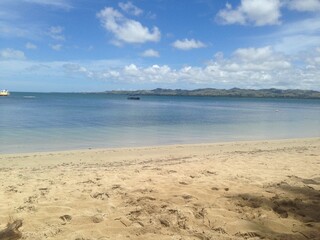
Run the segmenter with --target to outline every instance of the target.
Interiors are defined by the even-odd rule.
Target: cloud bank
[[[199,87],[209,85],[213,85],[227,88],[236,86],[246,88],[272,88],[270,87],[283,88],[320,89],[320,84],[317,80],[320,73],[320,49],[317,48],[314,55],[305,59],[303,64],[296,65],[294,59],[274,51],[271,46],[266,46],[259,48],[240,48],[234,51],[230,58],[225,59],[221,53],[217,54],[215,58],[202,67],[190,66],[186,66],[176,69],[166,65],[139,66],[133,63],[121,67],[93,70],[80,64],[69,65],[67,72],[74,74],[79,74],[93,80],[128,83],[151,83],[160,85],[163,84],[172,84],[179,83],[191,85],[193,84]]]

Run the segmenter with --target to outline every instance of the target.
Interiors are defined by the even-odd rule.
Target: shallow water
[[[282,99],[228,98],[204,97],[141,96],[141,100],[127,100],[127,96],[121,95],[67,93],[13,93],[8,97],[0,98],[0,153],[8,153],[42,151],[66,150],[86,148],[119,147],[215,142],[245,140],[276,139],[320,136],[320,100]]]

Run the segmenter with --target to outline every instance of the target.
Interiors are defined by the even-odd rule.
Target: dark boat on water
[[[128,96],[127,99],[130,100],[140,100],[140,97],[138,96]]]

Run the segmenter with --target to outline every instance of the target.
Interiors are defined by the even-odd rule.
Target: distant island
[[[274,89],[276,88],[253,90],[255,89],[243,89],[237,88],[227,89],[223,89],[207,88],[191,90],[173,89],[167,89],[157,88],[152,90],[143,90],[127,91],[117,90],[109,91],[105,91],[105,93],[110,94],[140,95],[169,96],[199,96],[222,97],[235,97],[258,98],[292,98],[315,99],[320,99],[320,92],[312,90],[286,89],[288,90]]]

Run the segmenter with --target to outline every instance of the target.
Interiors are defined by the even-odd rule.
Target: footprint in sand
[[[118,220],[119,221],[126,227],[128,227],[132,225],[132,221],[127,218],[128,217],[123,216],[122,217],[116,218],[113,220]]]
[[[104,218],[101,214],[97,214],[93,216],[92,215],[92,219],[91,217],[93,223],[99,223],[103,221],[104,219]]]
[[[189,184],[183,181],[180,181],[179,184],[183,185],[187,185]]]
[[[254,238],[258,237],[259,239],[262,238],[260,239],[265,238],[258,233],[256,232],[245,232],[243,233],[239,232],[235,234],[236,236],[245,238],[246,239],[250,238]]]
[[[195,198],[193,196],[186,194],[180,196],[182,197],[182,198],[186,200],[191,200],[189,199]]]
[[[105,200],[105,199],[110,197],[108,193],[104,192],[96,192],[90,195],[92,198],[98,199]]]
[[[217,173],[212,171],[206,170],[202,172],[203,175],[208,176],[213,175],[217,175]]]
[[[119,189],[121,188],[121,185],[119,184],[115,184],[112,186],[112,190]]]
[[[72,220],[72,216],[70,215],[63,215],[59,217],[63,222],[62,225],[66,225],[65,224],[70,222]]]

